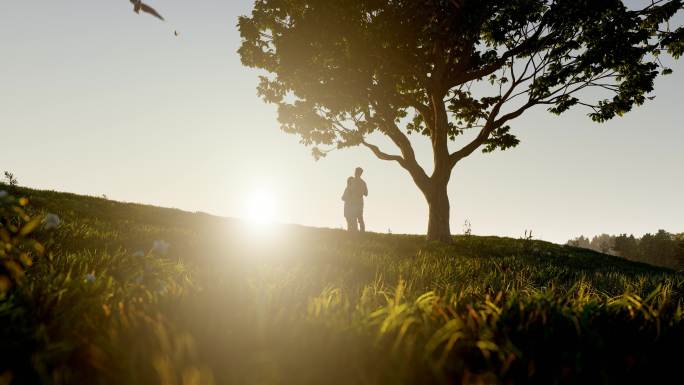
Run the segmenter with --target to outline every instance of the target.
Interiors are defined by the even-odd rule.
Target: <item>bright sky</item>
[[[366,224],[371,231],[401,233],[425,233],[428,205],[405,171],[395,164],[377,160],[364,147],[337,152],[316,163],[296,137],[280,132],[273,106],[265,105],[256,95],[257,73],[241,66],[238,54],[237,16],[250,12],[250,0],[149,1],[169,20],[165,24],[147,15],[135,15],[127,0],[74,0],[48,1],[0,1],[0,170],[12,170],[24,186],[94,195],[105,194],[111,199],[152,204],[233,217],[246,216],[252,193],[272,194],[278,221],[325,227],[343,227],[341,196],[347,178],[356,166],[363,166],[370,193],[366,203]],[[456,166],[450,186],[453,233],[461,233],[465,219],[470,219],[473,233],[521,237],[526,229],[533,229],[535,237],[560,243],[580,234],[653,232],[661,228],[675,232],[684,232],[683,171],[684,164],[681,87],[684,83],[684,64],[674,65],[675,74],[657,81],[655,100],[623,117],[602,125],[593,123],[580,111],[557,117],[538,108],[512,123],[522,142],[517,149],[489,154],[476,153]],[[424,139],[416,147],[421,160],[432,159]]]

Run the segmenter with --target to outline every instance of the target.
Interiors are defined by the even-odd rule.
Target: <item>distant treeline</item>
[[[581,236],[568,241],[567,244],[571,246],[581,247],[598,251],[604,253],[619,256],[631,260],[677,269],[684,268],[684,233],[676,234],[670,233],[664,230],[660,230],[654,234],[647,233],[640,238],[631,235],[623,234],[616,236],[615,235],[603,234],[595,236],[591,239]]]

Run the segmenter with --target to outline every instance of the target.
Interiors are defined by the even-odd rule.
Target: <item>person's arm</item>
[[[368,196],[368,191],[366,182],[364,180],[363,185],[363,194],[364,196]]]

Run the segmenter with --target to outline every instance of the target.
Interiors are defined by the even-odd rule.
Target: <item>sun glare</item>
[[[263,225],[272,223],[275,219],[276,205],[276,200],[272,193],[264,190],[259,190],[254,192],[248,197],[247,206],[247,218],[251,223]]]

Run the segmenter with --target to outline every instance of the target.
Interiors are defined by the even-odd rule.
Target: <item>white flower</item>
[[[4,198],[8,196],[8,192],[4,190],[0,190],[0,198]]]
[[[171,244],[162,240],[155,240],[153,244],[152,251],[157,253],[161,255],[163,255],[167,254]]]
[[[85,277],[85,282],[91,283],[95,281],[96,279],[95,275],[91,273],[87,273]]]
[[[139,250],[132,254],[133,257],[141,257],[145,256],[145,253],[143,251]]]
[[[49,213],[45,218],[43,228],[47,230],[54,229],[58,228],[61,223],[61,220],[58,215],[51,213]]]

